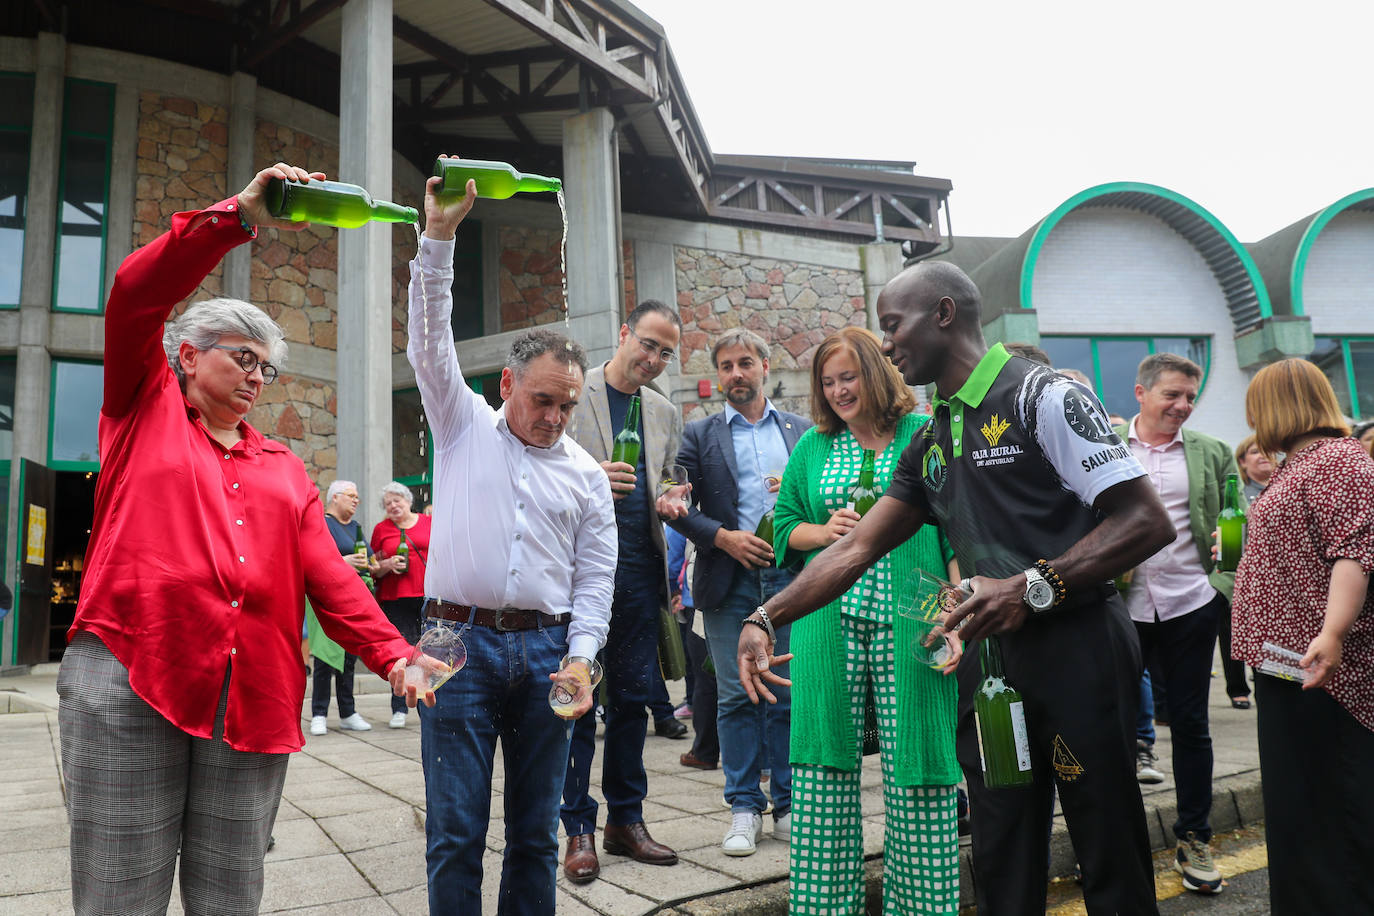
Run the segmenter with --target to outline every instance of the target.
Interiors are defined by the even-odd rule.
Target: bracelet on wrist
[[[772,639],[769,628],[763,621],[751,617],[747,617],[742,622],[742,627],[745,625],[753,625],[758,627],[764,631],[767,636],[768,634],[771,641]]]
[[[1067,596],[1067,589],[1062,579],[1045,558],[1037,559],[1035,566],[1054,591],[1055,597],[1054,605],[1058,605],[1063,602]]]

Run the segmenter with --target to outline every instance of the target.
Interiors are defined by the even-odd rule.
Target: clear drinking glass
[[[560,663],[560,671],[565,671],[573,662],[580,662],[587,665],[590,678],[589,682],[576,684],[576,692],[571,691],[566,683],[555,682],[549,693],[549,704],[554,713],[568,719],[576,708],[585,691],[589,692],[595,689],[602,679],[602,668],[598,660],[565,656]]]
[[[428,690],[437,690],[465,665],[467,658],[467,650],[456,629],[448,626],[438,625],[426,631],[417,642],[408,661],[406,672],[406,686],[415,686],[419,695]]]
[[[900,592],[897,607],[898,613],[912,622],[916,626],[917,633],[910,648],[917,661],[934,668],[943,668],[955,653],[949,642],[953,636],[943,627],[947,616],[960,602],[962,595],[959,588],[923,570],[914,569],[907,577]]]
[[[691,487],[686,469],[682,465],[673,464],[663,468],[658,486],[657,495],[661,498],[666,498],[670,504],[686,509],[689,505]]]

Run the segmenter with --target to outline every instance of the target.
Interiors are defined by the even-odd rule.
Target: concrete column
[[[256,77],[248,73],[236,72],[230,75],[230,91],[226,195],[235,194],[246,186],[260,167],[264,167],[272,163],[256,164],[253,159],[254,142],[256,127]],[[247,301],[250,295],[251,283],[250,269],[252,253],[252,245],[241,245],[232,249],[225,258],[224,290],[226,296]]]
[[[339,477],[356,481],[365,505],[371,505],[392,475],[391,283],[392,225],[372,222],[362,228],[338,230],[338,411],[337,440]],[[392,0],[350,0],[343,8],[341,54],[340,152],[339,180],[361,185],[388,200],[392,186]]]
[[[16,366],[9,505],[6,521],[9,536],[4,579],[18,593],[17,568],[13,565],[19,534],[20,503],[19,496],[20,460],[24,458],[47,463],[51,369],[49,320],[54,280],[54,258],[59,206],[58,193],[67,44],[59,34],[39,33],[35,57],[35,85],[20,296],[19,337]],[[17,628],[12,615],[4,621],[0,665],[6,664],[13,656]]]
[[[635,238],[633,246],[635,282],[637,300],[636,304],[651,299],[662,301],[677,311],[675,265],[673,255],[673,245],[668,242]],[[672,362],[658,380],[659,387],[671,397],[681,386],[681,359]],[[676,404],[679,399],[673,398]]]
[[[868,329],[881,337],[877,316],[877,299],[886,283],[903,270],[903,259],[899,243],[875,242],[860,246],[859,252],[864,284]]]
[[[612,113],[603,108],[568,117],[563,123],[564,188],[569,224],[567,255],[569,314],[572,335],[587,348],[590,365],[597,365],[609,358],[615,347],[622,314],[623,294],[620,287],[621,246],[618,228],[618,158]]]
[[[104,294],[107,299],[118,268],[133,250],[132,228],[137,182],[137,157],[139,110],[139,89],[134,84],[117,84],[115,92],[115,105],[111,149],[110,184],[107,211],[108,224],[105,251],[105,284]]]

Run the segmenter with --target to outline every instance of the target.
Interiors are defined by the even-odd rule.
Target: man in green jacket
[[[1138,368],[1135,395],[1141,410],[1129,424],[1116,430],[1145,468],[1177,532],[1177,539],[1135,569],[1126,596],[1127,608],[1139,635],[1143,659],[1156,663],[1168,701],[1178,817],[1172,826],[1178,841],[1175,864],[1187,889],[1203,894],[1221,893],[1223,882],[1210,853],[1213,754],[1208,721],[1208,691],[1219,617],[1228,610],[1234,575],[1215,571],[1211,554],[1212,534],[1221,505],[1227,475],[1237,471],[1230,447],[1217,439],[1182,427],[1191,414],[1203,376],[1200,366],[1172,352],[1147,356]]]

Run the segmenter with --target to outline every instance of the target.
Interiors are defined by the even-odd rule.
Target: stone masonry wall
[[[561,232],[513,226],[496,227],[500,243],[499,279],[501,332],[536,326],[563,319],[561,254],[560,250]],[[634,269],[633,242],[625,239],[622,244],[622,259],[625,296],[623,316],[636,305]]]
[[[255,406],[248,416],[248,421],[263,434],[283,442],[304,461],[312,479],[323,488],[334,479],[337,468],[336,429],[337,400],[335,386],[283,373],[273,385],[264,386]]]

